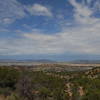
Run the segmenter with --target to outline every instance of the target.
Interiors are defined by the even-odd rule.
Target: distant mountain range
[[[20,60],[12,59],[0,59],[0,62],[29,62],[27,63],[31,62],[42,63],[59,63],[59,61],[55,61],[47,59],[39,59],[35,60],[31,59]],[[100,60],[75,60],[73,61],[69,61],[71,62],[65,61],[65,63],[79,64],[100,64]]]
[[[71,61],[71,63],[78,64],[100,64],[100,60],[74,60],[76,61]]]
[[[9,59],[0,59],[0,62],[32,62],[45,63],[52,63],[56,62],[56,61],[45,59],[40,59],[36,60],[30,59],[21,60]]]

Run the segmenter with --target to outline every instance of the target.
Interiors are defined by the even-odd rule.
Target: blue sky
[[[62,61],[70,60],[83,59],[100,59],[100,0],[4,0],[0,0],[0,59],[50,59]]]

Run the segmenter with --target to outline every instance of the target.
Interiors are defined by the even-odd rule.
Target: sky
[[[100,0],[0,0],[0,59],[48,59],[62,61],[82,59],[90,59],[95,60],[100,59]]]

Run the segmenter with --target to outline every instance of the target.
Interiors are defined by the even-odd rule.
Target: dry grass
[[[6,100],[4,96],[0,96],[0,100]]]

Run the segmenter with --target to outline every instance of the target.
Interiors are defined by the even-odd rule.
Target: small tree
[[[26,99],[29,100],[34,100],[34,97],[32,92],[33,88],[32,90],[33,86],[32,85],[32,80],[30,76],[29,76],[27,71],[23,71],[23,74],[22,74],[20,79],[17,85],[17,91],[20,96],[24,97],[24,100]]]
[[[40,90],[40,94],[41,100],[47,100],[47,99],[50,95],[50,90],[48,88],[44,87],[43,86]]]

